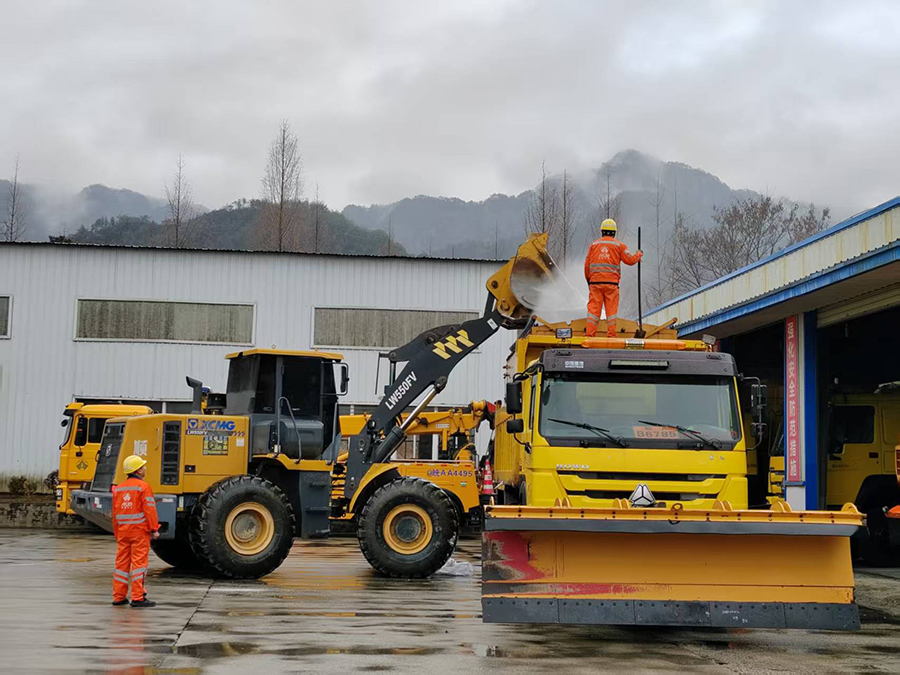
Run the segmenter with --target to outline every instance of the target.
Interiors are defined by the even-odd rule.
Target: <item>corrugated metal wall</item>
[[[75,397],[173,400],[191,398],[184,377],[195,376],[217,391],[225,391],[227,365],[223,356],[237,348],[226,345],[209,345],[75,340],[77,298],[246,303],[255,306],[255,346],[306,349],[312,345],[314,307],[351,307],[482,312],[486,296],[485,281],[500,265],[487,262],[396,259],[36,245],[0,246],[0,295],[12,295],[11,340],[0,340],[0,475],[21,474],[44,475],[57,466],[62,408]],[[503,330],[457,368],[435,405],[464,405],[473,398],[498,399],[502,394],[502,365],[513,336]],[[372,405],[377,402],[375,379],[378,349],[342,348],[351,369],[350,393],[341,403]],[[381,368],[382,386],[387,369]]]
[[[900,239],[900,207],[896,207],[805,245],[771,261],[721,282],[703,291],[694,293],[644,317],[649,323],[658,325],[676,317],[679,324],[685,324],[756,298],[878,249]]]

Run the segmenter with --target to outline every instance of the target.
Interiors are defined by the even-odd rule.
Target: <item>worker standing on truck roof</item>
[[[113,488],[113,531],[118,544],[113,581],[113,605],[118,606],[128,604],[127,593],[131,582],[131,607],[153,607],[156,603],[147,598],[144,583],[148,565],[150,540],[159,538],[159,525],[154,495],[150,487],[144,480],[146,460],[138,455],[130,455],[123,461],[123,468],[128,477],[123,483]]]
[[[607,336],[614,337],[616,333],[616,322],[619,300],[620,263],[624,262],[628,265],[635,265],[642,257],[642,251],[638,250],[635,254],[629,253],[626,245],[615,238],[617,227],[615,220],[607,218],[601,224],[601,238],[596,240],[591,244],[585,262],[585,277],[589,287],[588,315],[585,336],[595,337],[601,313],[601,308],[605,307],[607,322]]]

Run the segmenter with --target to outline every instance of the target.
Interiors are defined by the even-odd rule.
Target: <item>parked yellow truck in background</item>
[[[55,489],[56,510],[60,513],[75,514],[70,505],[70,495],[73,490],[79,489],[86,483],[93,479],[97,456],[106,420],[113,418],[152,414],[153,410],[147,406],[116,404],[87,404],[75,402],[67,405],[63,412],[64,418],[61,424],[65,429],[63,442],[60,446],[58,478],[59,482]]]

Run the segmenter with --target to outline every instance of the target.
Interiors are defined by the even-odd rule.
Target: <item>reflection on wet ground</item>
[[[152,556],[148,588],[159,607],[145,610],[109,606],[114,543],[108,536],[0,530],[0,672],[195,673],[313,672],[470,673],[521,673],[623,671],[750,671],[897,670],[900,611],[864,608],[864,629],[858,633],[697,630],[639,628],[482,625],[480,612],[478,540],[464,540],[455,557],[475,564],[475,577],[436,577],[421,582],[377,578],[362,557],[353,538],[297,543],[282,568],[262,581],[225,582],[179,573]],[[900,594],[900,581],[890,575],[872,575],[860,581],[860,603]]]

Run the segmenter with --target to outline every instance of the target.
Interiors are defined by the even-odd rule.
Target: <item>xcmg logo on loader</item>
[[[393,410],[395,406],[399,403],[405,393],[412,387],[412,383],[418,381],[415,372],[412,372],[402,380],[392,394],[388,396],[386,404],[389,410]]]
[[[187,431],[187,435],[204,435],[208,433],[215,433],[228,435],[234,433],[235,429],[235,420],[224,420],[188,418]]]

